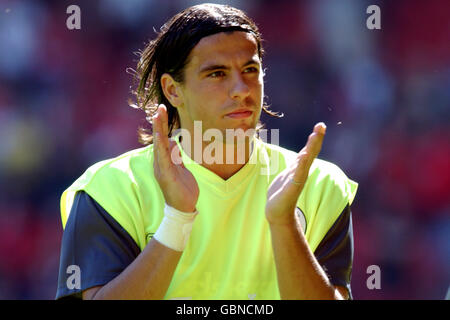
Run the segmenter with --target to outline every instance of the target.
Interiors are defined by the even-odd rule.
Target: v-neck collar
[[[255,137],[252,138],[253,147],[248,161],[242,168],[229,178],[225,180],[218,175],[195,161],[185,153],[179,140],[180,134],[172,137],[176,142],[180,151],[183,163],[187,169],[191,172],[198,181],[200,180],[207,183],[212,188],[222,193],[233,194],[245,186],[245,181],[246,181],[257,172],[258,162],[258,156],[260,145],[259,140]]]

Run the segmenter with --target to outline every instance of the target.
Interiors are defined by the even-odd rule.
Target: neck
[[[251,142],[253,140],[247,137],[245,140],[239,143],[225,143],[216,141],[210,142],[202,141],[202,148],[197,148],[192,140],[191,141],[190,147],[186,141],[181,141],[181,145],[185,153],[192,159],[199,164],[211,171],[225,180],[229,178],[239,171],[249,160],[252,151]]]

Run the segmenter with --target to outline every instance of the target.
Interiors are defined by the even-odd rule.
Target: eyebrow
[[[201,68],[199,72],[200,74],[211,71],[216,70],[228,70],[231,68],[229,67],[224,65],[214,64],[212,65],[206,65],[205,67]],[[252,58],[243,65],[243,67],[254,64],[258,64],[258,62],[257,60]]]

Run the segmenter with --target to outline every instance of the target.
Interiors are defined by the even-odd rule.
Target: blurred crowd
[[[262,115],[267,128],[280,128],[280,145],[299,151],[316,121],[324,121],[328,128],[320,158],[334,162],[360,185],[352,208],[355,249],[352,282],[354,299],[443,299],[450,284],[450,21],[450,1],[334,1],[234,0],[221,2],[243,9],[257,22],[265,40],[265,93],[272,110],[284,113],[284,119],[275,119]],[[145,114],[128,106],[133,82],[125,68],[136,66],[137,54],[168,18],[183,9],[200,1],[176,0],[15,1],[1,0],[0,9],[0,299],[54,299],[56,289],[62,228],[59,210],[59,195],[91,164],[141,146],[137,143],[137,127],[145,125]],[[75,3],[81,8],[81,30],[68,30],[66,7]],[[381,30],[368,30],[366,7],[375,3],[381,8]],[[369,265],[378,265],[381,271],[381,288],[370,290],[366,283]]]

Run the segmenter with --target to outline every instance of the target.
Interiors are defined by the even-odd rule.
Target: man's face
[[[263,75],[261,63],[258,53],[257,42],[251,34],[244,32],[237,31],[229,33],[220,33],[202,38],[191,52],[189,58],[189,62],[185,69],[184,82],[181,86],[183,103],[178,108],[182,128],[188,129],[193,134],[194,121],[202,121],[203,131],[212,128],[220,129],[225,138],[225,129],[255,129],[261,113],[263,98]]]

